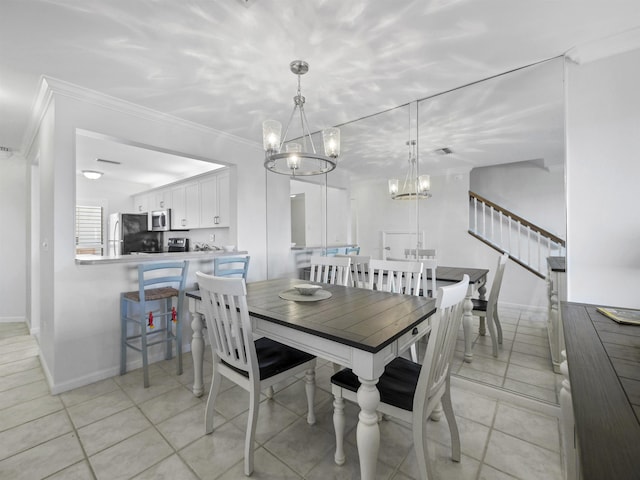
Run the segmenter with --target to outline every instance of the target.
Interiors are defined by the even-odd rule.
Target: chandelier
[[[325,155],[317,154],[310,131],[304,109],[305,97],[301,95],[300,76],[308,72],[309,66],[307,62],[300,60],[296,60],[290,63],[290,69],[298,78],[298,84],[297,95],[293,97],[294,107],[283,135],[281,138],[282,126],[280,122],[273,120],[264,120],[263,125],[263,144],[265,151],[265,158],[264,165],[266,169],[275,173],[291,176],[306,176],[324,174],[334,170],[337,165],[337,159],[340,153],[340,130],[336,128],[329,128],[322,131]],[[302,134],[294,139],[297,141],[287,141],[287,136],[294,117],[299,120]]]
[[[408,156],[409,167],[406,176],[402,185],[399,184],[399,180],[395,178],[388,181],[390,197],[394,200],[403,200],[426,199],[431,197],[430,188],[430,175],[418,175],[418,167],[416,150],[417,140],[410,140],[405,143],[409,148],[409,158]]]

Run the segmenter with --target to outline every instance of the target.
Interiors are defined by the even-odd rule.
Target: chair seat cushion
[[[471,310],[477,311],[481,311],[486,312],[488,303],[486,300],[475,299],[475,297],[472,301],[473,305],[473,309]]]
[[[263,380],[271,377],[314,359],[315,356],[280,343],[265,337],[262,337],[254,342],[256,350],[260,373],[260,379]],[[223,361],[226,365],[244,376],[248,378],[248,371],[237,368]]]
[[[145,301],[151,301],[175,297],[179,296],[179,291],[172,287],[159,287],[161,288],[145,289]],[[129,300],[137,302],[141,302],[140,301],[139,291],[133,291],[124,293],[124,297]]]
[[[388,404],[411,412],[413,408],[413,401],[421,368],[421,365],[401,357],[397,357],[387,365],[383,374],[380,378],[377,387],[380,393],[380,399],[382,403]],[[347,389],[356,393],[360,385],[357,376],[349,369],[345,369],[338,372],[331,377],[331,383]]]

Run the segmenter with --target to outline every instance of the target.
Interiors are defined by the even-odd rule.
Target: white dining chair
[[[369,277],[368,288],[395,293],[400,293],[414,295],[418,296],[420,292],[422,271],[423,268],[420,262],[401,260],[386,260],[370,259],[370,273]]]
[[[400,357],[395,358],[386,367],[376,386],[380,395],[378,411],[385,415],[395,417],[412,425],[414,446],[421,480],[434,478],[428,454],[426,431],[429,417],[441,403],[449,428],[451,437],[452,459],[456,462],[460,461],[460,438],[451,400],[450,385],[450,367],[463,314],[463,303],[467,292],[469,277],[465,274],[462,281],[439,289],[436,302],[437,312],[434,314],[426,352],[422,365]],[[344,399],[357,403],[357,393],[360,383],[357,376],[349,369],[345,369],[331,376],[331,385],[334,398],[334,426],[336,438],[335,462],[340,465],[345,463],[344,440],[345,421],[344,408]]]
[[[335,284],[345,286],[349,285],[350,265],[352,256],[316,256],[310,257],[310,281],[315,282]]]
[[[421,285],[422,271],[423,267],[421,262],[402,259],[392,260],[382,260],[372,259],[370,262],[369,289],[373,289],[395,293],[399,293],[419,296],[421,289]],[[418,349],[415,342],[410,345],[410,354],[413,361],[418,361]]]
[[[213,376],[205,413],[205,433],[213,433],[214,405],[221,386],[222,377],[227,378],[249,392],[250,400],[244,451],[244,474],[249,475],[253,472],[254,445],[261,391],[270,388],[289,377],[305,373],[305,385],[308,407],[307,421],[310,425],[315,423],[314,407],[316,358],[312,355],[285,345],[265,337],[254,340],[246,298],[246,286],[244,278],[218,277],[197,272],[196,276],[200,289],[213,361]]]
[[[505,268],[509,257],[509,253],[504,253],[499,257],[496,272],[492,284],[488,300],[472,299],[473,306],[471,314],[485,320],[486,326],[489,330],[492,343],[492,352],[494,357],[498,357],[498,345],[503,343],[503,336],[502,329],[498,314],[498,299],[503,279]]]
[[[371,258],[370,256],[360,255],[348,255],[351,261],[350,266],[350,271],[348,285],[358,288],[368,288],[369,270],[370,270],[369,266]],[[341,255],[337,255],[337,257],[341,257]]]
[[[435,257],[431,258],[412,259],[402,258],[388,257],[387,260],[405,262],[418,262],[422,263],[423,267],[421,278],[422,279],[421,290],[423,296],[432,297],[435,295],[437,287],[436,278],[437,260]]]

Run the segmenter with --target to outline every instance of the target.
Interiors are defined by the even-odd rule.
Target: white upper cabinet
[[[212,175],[200,181],[200,228],[228,227],[230,225],[229,210],[229,197],[230,193],[229,180],[229,172],[226,171],[219,174]]]
[[[168,189],[156,191],[151,194],[150,201],[150,210],[163,210],[171,208],[171,190]]]
[[[143,194],[138,194],[133,197],[134,203],[134,209],[133,213],[145,213],[149,211],[149,205],[150,193],[145,193]]]
[[[192,183],[182,184],[175,187],[171,191],[171,202],[172,206],[171,219],[171,226],[172,230],[200,228],[199,209],[200,211],[199,183],[194,182]]]
[[[171,209],[171,230],[185,230],[201,228],[211,228],[230,227],[231,223],[230,214],[230,174],[227,170],[202,175],[155,190],[144,192],[133,196],[134,206],[134,213],[141,213],[159,210]]]

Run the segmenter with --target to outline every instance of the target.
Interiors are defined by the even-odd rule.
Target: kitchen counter
[[[84,255],[76,255],[76,265],[122,264],[123,263],[137,263],[157,261],[168,261],[180,259],[190,260],[191,259],[198,260],[223,256],[246,255],[248,251],[238,251],[228,252],[221,250],[210,250],[206,251],[172,252],[154,253],[142,253],[114,256]]]

